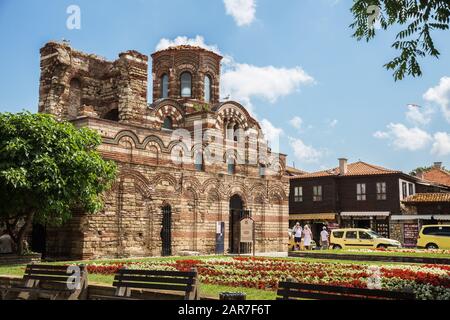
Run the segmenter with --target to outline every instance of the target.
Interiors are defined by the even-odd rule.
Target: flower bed
[[[376,276],[379,284],[383,289],[395,291],[411,290],[415,293],[418,299],[441,299],[450,300],[450,266],[432,265],[400,265],[374,266],[353,264],[305,262],[283,259],[237,257],[233,258],[207,259],[201,260],[155,261],[108,264],[96,264],[88,265],[88,273],[101,274],[114,274],[119,269],[125,266],[132,269],[172,270],[187,271],[194,267],[198,270],[201,283],[237,287],[244,287],[265,290],[276,290],[279,281],[284,281],[290,277],[300,282],[366,288]]]

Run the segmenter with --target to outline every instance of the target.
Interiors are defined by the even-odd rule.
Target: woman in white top
[[[310,225],[305,225],[303,232],[304,246],[306,250],[310,250],[311,243],[312,239],[312,232],[309,226]]]
[[[297,223],[293,229],[293,232],[296,246],[296,250],[299,250],[300,248],[302,233],[302,226],[301,228],[300,223],[297,222]]]

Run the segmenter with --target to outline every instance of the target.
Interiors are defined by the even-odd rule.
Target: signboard
[[[216,225],[216,246],[215,253],[219,255],[225,254],[224,253],[224,248],[225,241],[224,243],[225,229],[225,223],[223,222],[217,222]]]
[[[381,222],[377,221],[376,225],[376,229],[375,231],[380,235],[385,238],[389,238],[389,224],[384,222]]]
[[[419,227],[417,223],[405,223],[404,226],[404,246],[407,247],[416,247],[419,231]]]
[[[241,220],[240,225],[240,242],[243,243],[253,243],[254,239],[254,221],[250,218],[245,218]]]

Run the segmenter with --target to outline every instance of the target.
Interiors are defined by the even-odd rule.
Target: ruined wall
[[[135,51],[128,51],[119,55],[119,59],[113,62],[108,61],[100,57],[83,53],[72,49],[68,44],[62,43],[50,42],[41,49],[41,66],[39,112],[52,114],[63,120],[72,120],[85,115],[104,118],[113,110],[117,109],[120,121],[124,123],[142,123],[146,113],[147,105],[148,57]]]

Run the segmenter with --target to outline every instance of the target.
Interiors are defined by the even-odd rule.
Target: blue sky
[[[215,47],[227,58],[222,81],[222,96],[228,94],[247,105],[262,124],[270,139],[279,134],[281,152],[289,154],[289,164],[295,161],[297,168],[313,171],[336,166],[338,157],[347,157],[351,161],[359,160],[405,171],[439,161],[450,167],[450,32],[436,32],[435,43],[442,53],[440,60],[428,58],[422,61],[424,77],[394,82],[392,74],[381,67],[397,53],[389,47],[395,39],[395,30],[381,33],[370,43],[358,42],[351,37],[352,32],[348,27],[352,20],[350,11],[351,1],[337,0],[124,0],[57,1],[0,0],[0,38],[2,42],[0,53],[0,111],[19,112],[22,108],[37,112],[39,85],[39,50],[47,41],[69,39],[75,49],[97,54],[112,60],[121,52],[132,49],[151,55],[163,38],[170,43],[179,37],[185,37],[198,44]],[[68,5],[78,5],[81,11],[81,30],[69,30],[66,26]],[[410,103],[418,104],[423,108],[407,108]]]

